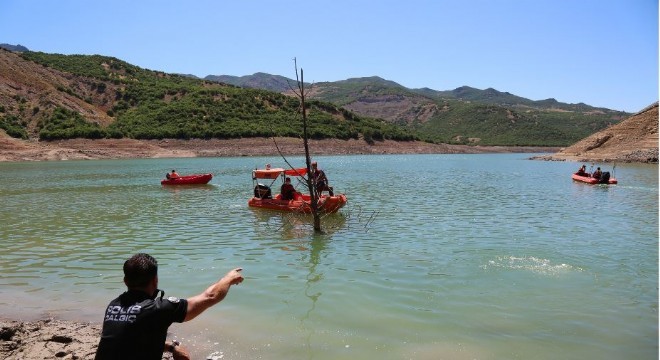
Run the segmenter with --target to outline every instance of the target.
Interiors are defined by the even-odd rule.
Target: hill
[[[99,81],[89,78],[75,75],[25,60],[15,53],[0,49],[0,129],[4,129],[11,136],[24,139],[37,137],[40,125],[48,121],[56,109],[65,109],[83,115],[86,121],[95,124],[107,126],[115,120],[108,115],[113,99],[114,93],[119,87],[112,83],[102,85],[103,91],[99,89]]]
[[[261,137],[300,137],[302,132],[298,100],[289,93],[293,79],[261,73],[246,77],[221,76],[204,79],[143,69],[112,57],[97,55],[65,55],[26,51],[18,53],[0,49],[0,127],[6,135],[24,140],[111,139],[161,140],[166,139],[231,139]],[[312,139],[361,140],[370,145],[387,140],[403,141],[420,140],[434,144],[494,146],[565,146],[618,122],[629,114],[582,104],[563,104],[551,99],[536,102],[492,89],[482,90],[466,87],[444,92],[427,89],[408,89],[394,82],[377,77],[368,77],[309,85],[310,92],[306,110],[309,118],[309,134]]]
[[[582,162],[635,162],[658,163],[658,104],[657,102],[620,123],[591,135],[551,156],[542,157],[542,159],[553,160],[570,160]]]
[[[438,91],[427,88],[419,89],[409,89],[395,82],[374,76],[331,82],[321,82],[308,85],[311,98],[333,103],[360,115],[382,119],[414,131],[425,141],[452,144],[566,146],[588,135],[619,122],[631,114],[604,108],[593,107],[585,104],[568,104],[549,99],[535,101],[490,88],[481,90],[466,86],[449,91]],[[263,73],[257,73],[252,75],[239,77],[207,76],[206,79],[220,79],[238,86],[262,88],[293,95],[286,83],[294,80]]]
[[[283,136],[298,137],[303,133],[298,99],[275,92],[244,88],[178,75],[143,69],[111,57],[96,55],[66,55],[29,52],[15,53],[0,49],[0,128],[13,138],[51,140],[80,138],[183,139],[229,139],[233,138]],[[330,103],[310,100],[305,108],[309,120],[308,133],[311,138],[365,139],[370,142],[388,139],[406,141],[415,139],[413,132],[380,120],[357,115]]]
[[[0,43],[0,48],[5,49],[10,51],[19,52],[29,51],[30,50],[26,47],[19,44],[18,45],[14,45],[2,43],[1,45]]]
[[[263,73],[257,73],[252,75],[237,77],[239,76],[221,75],[208,75],[203,79],[210,81],[214,81],[233,85],[246,88],[251,88],[267,90],[281,93],[290,91],[292,87],[296,87],[296,81],[282,76]]]

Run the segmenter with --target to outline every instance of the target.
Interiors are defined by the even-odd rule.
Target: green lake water
[[[72,320],[101,322],[106,304],[124,290],[121,265],[134,252],[149,252],[159,260],[160,287],[169,296],[188,297],[199,293],[233,267],[244,267],[245,283],[232,288],[226,299],[193,321],[169,328],[200,360],[210,355],[229,359],[658,359],[658,165],[598,164],[619,178],[619,186],[594,186],[572,182],[570,176],[581,164],[527,160],[534,154],[330,156],[316,158],[337,192],[346,193],[349,204],[337,214],[323,218],[326,234],[313,235],[310,218],[248,208],[247,201],[252,193],[251,169],[269,164],[286,166],[279,157],[160,159],[0,163],[0,241],[0,314],[32,320],[48,314]],[[162,187],[159,180],[172,168],[181,174],[213,172],[214,179],[206,186]],[[295,167],[303,164],[301,158],[290,158]]]

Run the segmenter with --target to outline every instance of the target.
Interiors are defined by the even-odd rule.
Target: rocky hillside
[[[242,88],[225,84],[140,68],[115,58],[98,55],[68,55],[33,52],[13,53],[1,49],[0,70],[0,127],[11,137],[24,139],[53,140],[83,138],[94,139],[108,138],[155,139],[224,139],[273,136],[298,137],[303,133],[298,99],[275,92]],[[360,116],[326,102],[308,101],[306,107],[309,137],[317,139],[330,138],[360,138],[369,143],[386,139],[404,141],[417,139],[413,132],[382,120]]]
[[[72,110],[80,114],[89,121],[104,125],[110,124],[113,120],[107,113],[113,104],[116,87],[113,83],[102,83],[103,92],[99,91],[99,83],[93,79],[74,75],[28,61],[22,58],[18,54],[0,48],[0,115],[9,114],[21,119],[26,123],[28,132],[35,137],[37,124],[52,114],[54,108],[60,107]]]
[[[27,139],[31,142],[64,139],[211,139],[236,139],[250,137],[298,137],[301,132],[296,118],[299,104],[292,97],[281,95],[293,80],[261,73],[248,77],[216,77],[221,83],[143,69],[111,57],[96,55],[65,55],[28,52],[18,54],[0,48],[0,138]],[[369,77],[309,85],[310,94],[308,113],[313,139],[359,139],[370,145],[383,140],[407,141],[415,139],[438,145],[559,147],[572,144],[602,130],[628,131],[626,135],[616,136],[609,133],[569,155],[556,154],[558,158],[606,151],[615,140],[624,145],[623,139],[639,139],[633,130],[638,124],[620,128],[614,126],[631,115],[622,112],[580,104],[562,104],[553,99],[533,101],[505,92],[462,87],[451,91],[437,91],[429,89],[408,89],[394,82],[377,77]],[[628,149],[621,145],[626,154],[616,156],[623,161],[657,161],[657,105],[654,125],[643,125],[642,135],[654,129],[654,147]],[[247,89],[270,88],[275,91]],[[234,82],[245,88],[227,84]]]
[[[553,155],[545,158],[551,160],[573,160],[583,162],[633,162],[658,163],[658,129],[659,117],[658,104],[657,102],[620,123],[598,132]]]

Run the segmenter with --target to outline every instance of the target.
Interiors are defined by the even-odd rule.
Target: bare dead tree
[[[305,101],[307,94],[304,84],[303,75],[303,69],[298,73],[296,58],[293,58],[296,72],[296,87],[292,86],[292,84],[287,82],[291,91],[299,98],[300,102],[299,110],[302,116],[303,128],[303,142],[305,151],[306,167],[306,175],[302,177],[307,186],[310,196],[312,213],[314,220],[314,228],[315,232],[324,232],[321,227],[321,219],[328,215],[322,212],[322,205],[320,193],[317,190],[311,170],[311,160],[309,150],[307,122],[307,111]],[[366,232],[379,214],[379,211],[365,211],[359,206],[349,212],[345,220],[354,225],[358,225]],[[279,154],[291,169],[296,169],[287,159],[282,150],[279,146],[274,136],[273,139],[274,144]]]
[[[303,139],[305,155],[307,175],[305,178],[310,196],[310,203],[313,219],[315,232],[322,232],[321,223],[321,215],[318,202],[318,196],[311,171],[311,162],[309,150],[307,123],[307,114],[305,102],[306,94],[304,86],[304,75],[302,67],[300,70],[300,76],[299,76],[296,58],[294,58],[294,63],[296,75],[296,83],[298,89],[293,91],[300,100],[300,111],[302,116],[303,126]]]

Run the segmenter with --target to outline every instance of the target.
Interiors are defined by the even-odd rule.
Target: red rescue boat
[[[196,174],[181,176],[174,178],[164,179],[161,181],[161,185],[187,185],[206,184],[212,179],[213,175],[209,173],[210,174]]]
[[[291,169],[287,170],[280,168],[254,169],[252,174],[254,189],[254,196],[248,200],[248,206],[258,208],[289,212],[304,213],[308,214],[312,212],[311,201],[311,196],[296,191],[293,199],[289,200],[282,199],[282,195],[278,193],[273,197],[271,187],[280,179],[283,184],[285,177],[303,177],[308,173],[306,168]],[[335,213],[347,203],[347,198],[344,194],[324,195],[320,193],[317,200],[318,208],[323,213]],[[273,180],[268,185],[258,182],[261,180]]]
[[[613,177],[609,177],[606,179],[601,179],[595,178],[588,174],[585,176],[579,175],[575,173],[571,175],[573,180],[590,184],[616,184],[618,183],[617,179]]]

